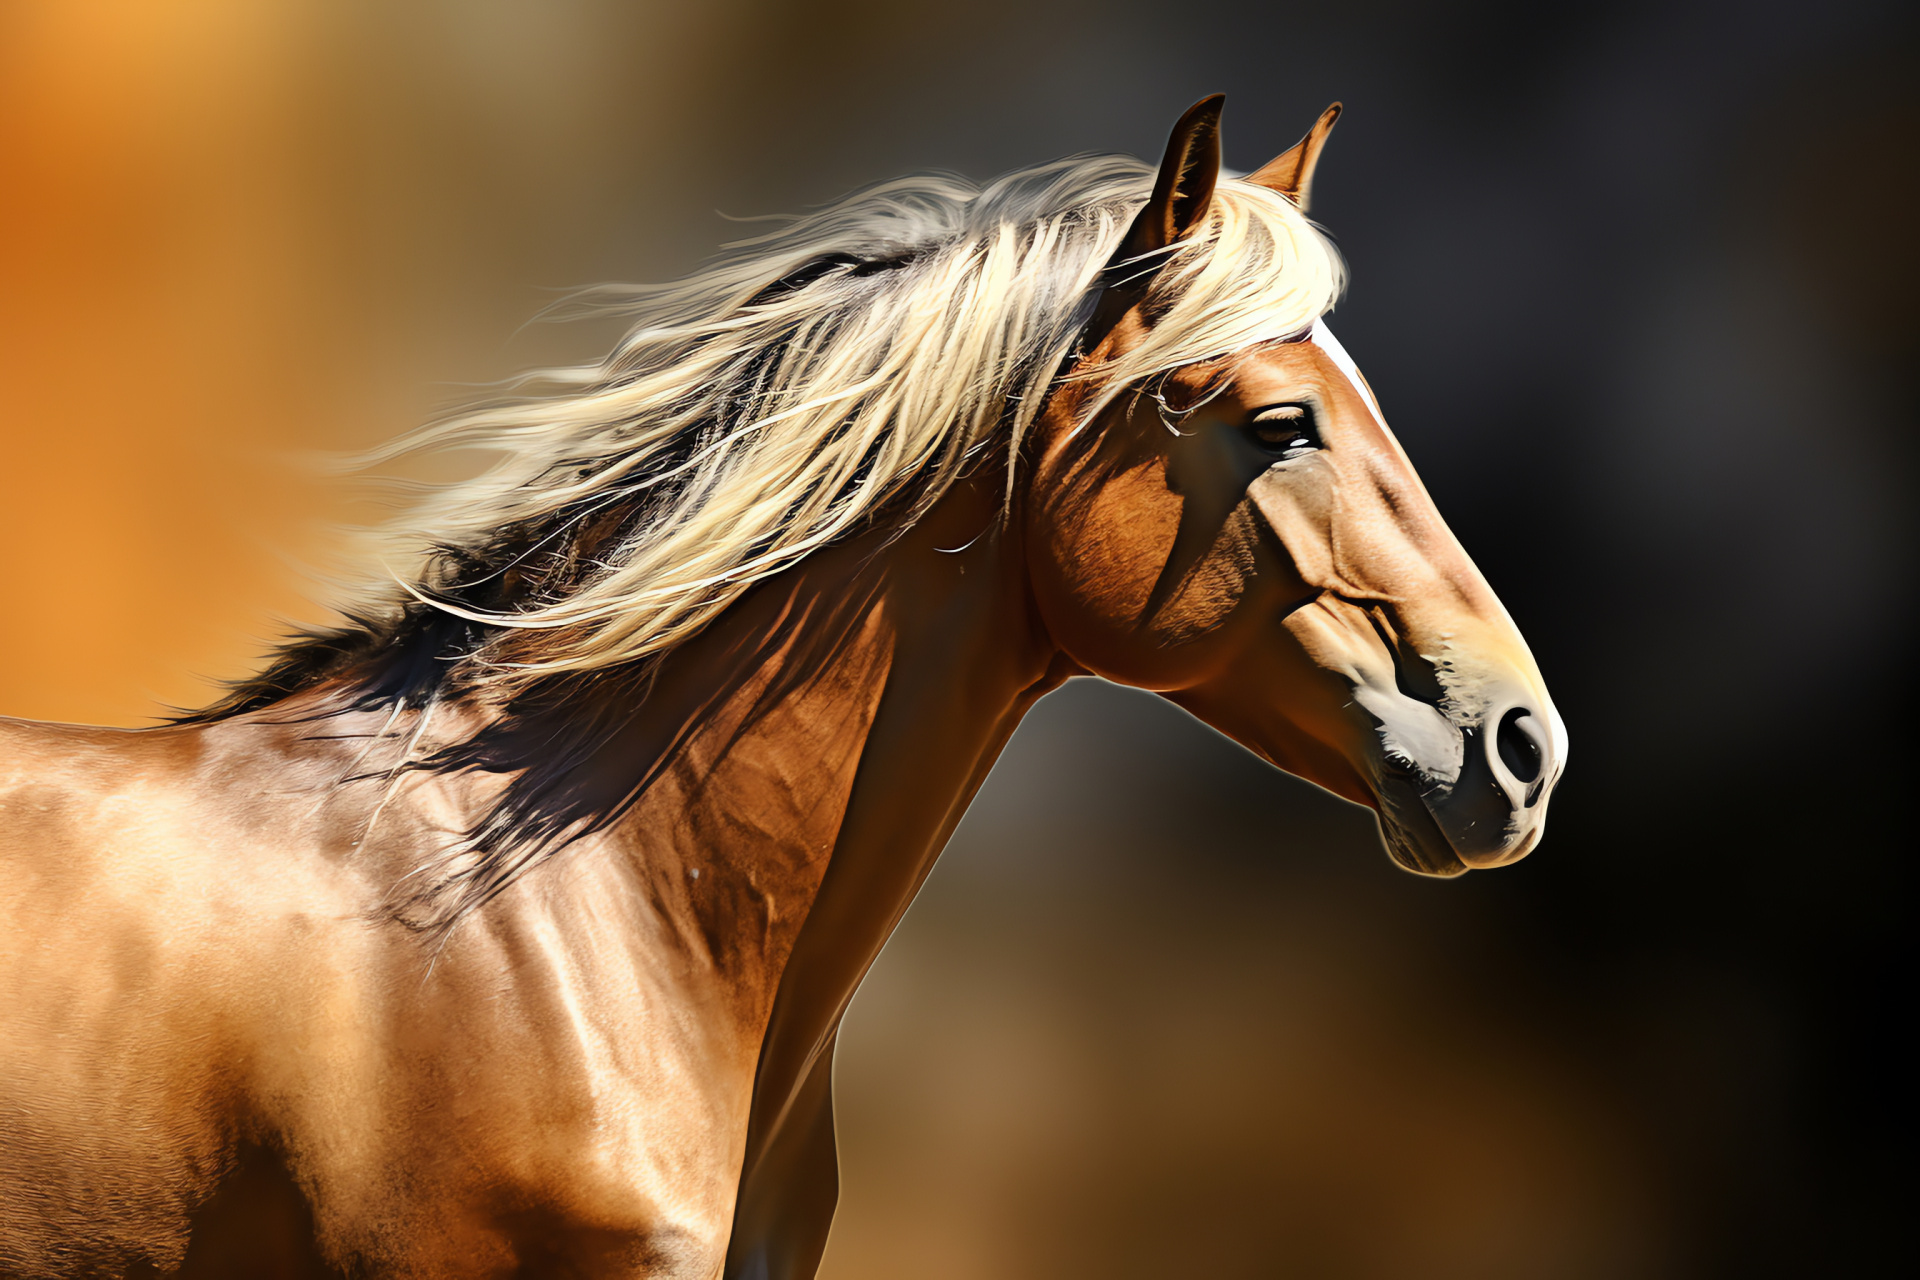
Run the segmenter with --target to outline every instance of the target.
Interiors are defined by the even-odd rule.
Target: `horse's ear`
[[[1261,185],[1287,196],[1303,211],[1308,208],[1311,184],[1319,156],[1334,125],[1342,110],[1342,104],[1336,101],[1324,111],[1304,138],[1293,147],[1247,177],[1247,181]]]
[[[1217,180],[1221,163],[1220,124],[1224,95],[1214,94],[1196,103],[1183,114],[1172,131],[1151,197],[1135,219],[1114,258],[1115,264],[1165,249],[1191,233],[1206,215]]]

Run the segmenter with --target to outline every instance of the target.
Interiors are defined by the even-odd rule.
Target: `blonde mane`
[[[491,630],[468,678],[517,688],[539,676],[620,666],[666,652],[701,630],[751,586],[890,512],[903,527],[929,508],[983,450],[1004,449],[1011,483],[1023,438],[1090,313],[1102,272],[1152,183],[1153,169],[1129,158],[1091,156],[1039,166],[980,187],[944,174],[889,181],[731,247],[706,270],[671,286],[597,290],[591,308],[631,318],[632,329],[603,362],[528,375],[513,397],[426,428],[373,455],[375,463],[424,450],[481,449],[498,456],[481,476],[441,488],[379,536],[380,563],[416,566],[407,583],[373,578],[352,591],[351,612],[388,614],[412,598]],[[1143,344],[1116,362],[1078,374],[1101,384],[1090,406],[1175,367],[1304,330],[1335,301],[1343,275],[1336,252],[1288,199],[1245,181],[1222,180],[1204,226],[1160,265],[1146,304],[1155,321]],[[487,576],[515,572],[539,586],[498,608],[472,606],[474,569]],[[569,554],[574,534],[614,508],[638,513],[583,564]],[[484,552],[506,529],[524,532],[508,563]]]
[[[1153,169],[1128,158],[1091,156],[1039,166],[979,187],[947,175],[886,182],[731,247],[707,269],[675,285],[597,290],[582,305],[633,326],[602,362],[527,375],[508,397],[421,430],[368,457],[376,466],[420,451],[487,450],[496,460],[478,477],[429,490],[408,514],[374,533],[376,573],[347,584],[343,626],[296,636],[263,672],[184,721],[205,722],[272,707],[303,691],[320,695],[292,715],[317,719],[348,710],[385,712],[369,750],[415,712],[396,762],[363,775],[396,784],[407,772],[485,771],[508,776],[495,807],[419,875],[394,910],[403,920],[440,935],[554,852],[627,811],[711,705],[660,738],[645,727],[658,665],[759,582],[864,529],[907,529],[971,466],[1002,450],[1011,501],[1024,437],[1062,376],[1090,384],[1080,407],[1082,426],[1116,397],[1178,367],[1306,331],[1339,295],[1343,272],[1336,252],[1287,197],[1242,180],[1220,182],[1203,225],[1158,262],[1111,262],[1155,178]],[[1152,323],[1135,349],[1102,364],[1071,359],[1107,285],[1150,273],[1141,304]],[[436,708],[466,698],[489,707],[467,738],[429,737]],[[813,625],[825,633],[848,624],[845,601]],[[837,641],[814,636],[815,661]]]

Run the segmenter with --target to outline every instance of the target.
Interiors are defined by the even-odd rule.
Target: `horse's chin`
[[[1523,814],[1500,825],[1498,841],[1484,848],[1469,847],[1464,851],[1449,837],[1438,818],[1423,800],[1419,786],[1403,774],[1390,773],[1375,786],[1378,805],[1376,814],[1383,841],[1393,861],[1403,869],[1425,876],[1451,878],[1470,870],[1480,870],[1509,865],[1527,856],[1539,842],[1542,826],[1538,813]]]
[[[1382,837],[1390,857],[1401,868],[1425,876],[1449,878],[1458,876],[1471,869],[1444,843],[1437,846],[1420,841],[1401,828],[1381,820]]]
[[[1403,869],[1420,875],[1444,878],[1460,876],[1471,868],[1460,857],[1409,779],[1391,774],[1375,785],[1379,803],[1376,814],[1383,841],[1392,860]]]

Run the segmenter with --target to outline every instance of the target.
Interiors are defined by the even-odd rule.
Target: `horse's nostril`
[[[1526,708],[1512,708],[1502,718],[1497,729],[1495,745],[1502,762],[1517,781],[1523,785],[1532,783],[1539,777],[1542,765],[1542,732],[1538,722]]]

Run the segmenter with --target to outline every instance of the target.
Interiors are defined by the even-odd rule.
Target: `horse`
[[[1327,320],[1345,268],[1305,211],[1336,103],[1298,144],[1245,178],[1221,172],[1218,95],[1182,115],[1158,167],[1118,156],[1074,157],[977,185],[946,175],[883,182],[733,246],[682,282],[599,294],[631,327],[604,360],[534,375],[383,450],[484,450],[481,474],[420,492],[367,552],[381,567],[342,584],[337,622],[298,633],[212,705],[143,730],[0,721],[0,1273],[10,1276],[808,1277],[817,1270],[838,1195],[830,1080],[837,1028],[851,997],[1023,713],[1065,679],[1092,675],[1160,693],[1278,767],[1375,811],[1392,860],[1431,877],[1509,864],[1536,847],[1568,742],[1524,639],[1439,515]]]

